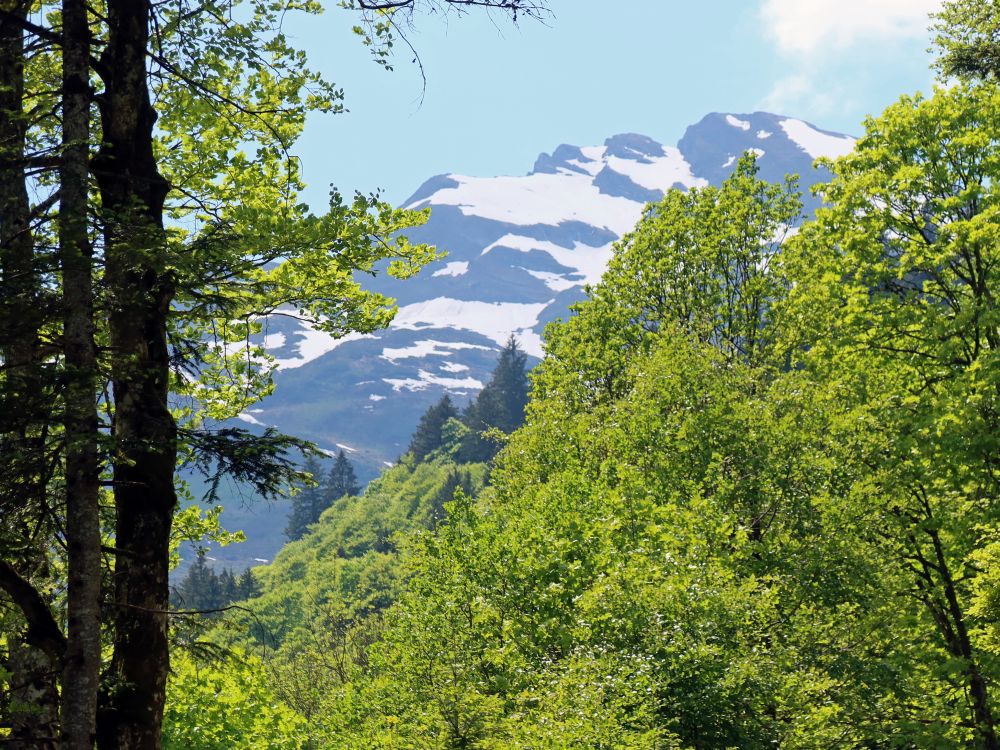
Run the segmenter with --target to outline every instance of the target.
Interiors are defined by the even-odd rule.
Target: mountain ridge
[[[674,187],[688,189],[722,182],[745,150],[756,150],[761,177],[775,182],[789,173],[800,174],[805,212],[819,205],[807,188],[828,178],[825,168],[813,169],[815,157],[841,155],[853,148],[854,139],[791,117],[762,112],[710,113],[689,128],[674,147],[637,133],[612,134],[599,146],[560,145],[539,155],[527,175],[475,177],[446,172],[427,179],[403,205],[414,209],[431,207],[430,221],[407,232],[410,241],[434,244],[449,254],[413,278],[402,282],[382,274],[364,280],[365,286],[397,299],[399,311],[389,328],[368,335],[353,334],[336,340],[289,317],[268,318],[260,341],[276,360],[275,393],[239,418],[253,429],[271,426],[314,442],[325,451],[345,450],[365,482],[401,456],[422,413],[447,392],[459,406],[470,400],[489,378],[499,348],[514,334],[534,362],[543,355],[543,326],[568,314],[570,305],[584,297],[586,284],[597,283],[611,256],[613,243],[634,226],[646,205]],[[251,511],[226,511],[226,525],[266,536],[285,524],[271,518],[287,511],[279,502],[255,518]],[[219,552],[227,564],[240,564],[235,558],[270,558],[280,545],[280,538],[263,545],[251,543]]]

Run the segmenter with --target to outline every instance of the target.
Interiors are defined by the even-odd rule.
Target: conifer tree
[[[220,590],[219,579],[207,563],[204,554],[199,554],[185,577],[176,589],[177,603],[186,610],[208,610],[216,608],[220,597]]]
[[[172,590],[172,605],[178,609],[200,611],[206,615],[216,614],[212,610],[221,610],[236,601],[242,601],[258,595],[260,591],[259,586],[248,568],[238,576],[228,567],[218,574],[208,565],[204,554],[199,554],[181,583]]]
[[[421,418],[407,451],[418,461],[422,460],[432,452],[442,446],[444,441],[443,429],[446,422],[450,419],[458,417],[458,411],[447,394],[434,405],[429,408]]]
[[[322,467],[318,460],[313,457],[307,459],[305,469],[317,484],[300,485],[298,494],[293,497],[285,533],[291,542],[303,537],[310,525],[316,523],[323,512],[335,501],[346,495],[355,495],[361,492],[353,466],[342,449],[340,450],[329,473],[322,479]]]
[[[315,522],[324,507],[323,492],[318,483],[300,484],[297,493],[291,500],[292,505],[288,518],[285,534],[289,541],[295,541],[304,535],[309,525]],[[314,483],[321,475],[322,468],[318,460],[311,456],[306,460],[305,471],[311,475]]]
[[[238,598],[240,601],[250,599],[260,595],[261,591],[260,585],[252,574],[251,569],[247,568],[239,577],[237,586]]]
[[[218,594],[215,606],[218,607],[225,606],[238,598],[237,583],[231,569],[224,569],[217,577],[218,586],[217,584]]]
[[[519,346],[516,338],[512,335],[501,352],[490,381],[464,412],[462,419],[470,431],[463,440],[459,453],[459,460],[467,462],[490,461],[499,449],[496,443],[483,437],[483,431],[495,428],[509,434],[518,428],[523,422],[529,387],[526,371],[527,356]]]
[[[319,510],[314,521],[318,519],[320,514],[334,501],[346,495],[357,495],[361,490],[352,464],[346,456],[344,451],[340,450],[328,475],[325,483],[322,487],[322,492],[326,497],[326,502]]]

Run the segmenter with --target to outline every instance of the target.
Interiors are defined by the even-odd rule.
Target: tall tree
[[[458,418],[458,409],[453,404],[449,395],[445,394],[440,400],[426,411],[418,424],[407,450],[418,461],[422,460],[435,450],[441,447],[444,443],[443,427],[449,419]]]
[[[854,154],[831,165],[836,178],[820,192],[831,205],[795,242],[787,263],[796,283],[791,294],[788,330],[802,346],[800,361],[839,396],[847,421],[843,441],[857,449],[852,464],[866,467],[858,522],[883,530],[877,546],[890,550],[911,581],[906,591],[919,624],[915,636],[935,643],[936,678],[969,697],[943,720],[955,736],[970,726],[975,748],[997,749],[994,648],[977,622],[975,602],[979,565],[974,562],[986,549],[1000,519],[1000,368],[996,367],[1000,350],[1000,213],[997,196],[1000,90],[994,85],[957,85],[930,97],[904,97],[877,119],[870,119]]]
[[[4,518],[0,542],[4,552],[0,583],[5,596],[19,608],[5,616],[6,644],[3,667],[9,675],[2,719],[10,728],[10,742],[21,747],[52,747],[59,733],[57,679],[66,645],[53,616],[31,584],[47,585],[46,549],[52,527],[44,515],[54,494],[49,486],[50,464],[47,455],[49,429],[57,433],[59,391],[54,387],[53,368],[46,368],[41,344],[50,298],[43,291],[43,264],[36,254],[35,236],[41,213],[28,197],[28,162],[33,155],[28,132],[39,122],[25,101],[29,41],[22,26],[28,18],[29,2],[10,2],[0,5],[0,29],[0,514]]]
[[[87,6],[85,0],[62,0],[62,137],[59,182],[59,235],[63,299],[63,341],[66,371],[64,419],[65,441],[67,575],[67,645],[63,665],[62,694],[62,747],[68,750],[92,750],[95,738],[98,684],[101,661],[101,620],[102,538],[99,508],[100,474],[98,443],[100,438],[97,408],[99,370],[95,338],[95,313],[93,252],[88,230],[90,213],[89,193],[91,97],[90,78],[91,37]]]
[[[153,130],[157,117],[151,101],[147,64],[153,18],[151,3],[111,0],[107,5],[107,34],[97,69],[105,89],[98,94],[101,136],[93,167],[99,192],[104,255],[116,444],[112,468],[116,517],[115,539],[113,648],[100,729],[102,748],[158,750],[168,668],[167,615],[169,608],[168,556],[171,522],[177,503],[173,477],[177,459],[177,426],[169,407],[170,357],[167,341],[168,321],[176,287],[164,231],[164,202],[171,187],[160,171],[154,149]]]
[[[329,499],[329,504],[347,495],[353,496],[359,494],[360,488],[353,465],[342,448],[335,458],[333,464],[325,478],[323,488]]]
[[[308,480],[298,485],[297,492],[292,498],[285,533],[290,542],[301,538],[306,532],[309,526],[317,521],[323,510],[333,502],[323,485],[323,477],[322,464],[313,456],[309,456],[306,461],[304,469],[309,476]]]
[[[467,462],[488,461],[497,453],[500,445],[482,434],[493,427],[508,435],[523,423],[525,407],[527,403],[529,386],[526,367],[527,357],[512,334],[499,355],[491,379],[462,414],[462,421],[470,430],[463,439],[458,455],[460,459]]]

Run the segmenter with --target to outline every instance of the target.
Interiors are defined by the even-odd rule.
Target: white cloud
[[[768,94],[761,103],[761,108],[767,111],[782,113],[789,112],[808,113],[812,116],[824,116],[836,112],[851,95],[840,82],[821,86],[817,81],[815,72],[811,70],[809,74],[797,73],[777,80]]]
[[[864,40],[903,38],[918,38],[926,34],[929,23],[928,15],[940,9],[943,0],[765,0],[761,9],[761,17],[768,31],[783,52],[808,55],[820,50],[842,50]]]

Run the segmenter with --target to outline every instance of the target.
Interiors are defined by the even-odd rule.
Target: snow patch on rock
[[[438,297],[401,307],[391,325],[395,329],[416,331],[434,328],[449,328],[475,332],[502,345],[512,333],[535,326],[542,311],[551,304],[553,300],[541,303],[487,302],[460,300],[444,297]]]
[[[582,286],[584,282],[582,279],[579,280],[567,278],[565,275],[552,272],[538,271],[522,267],[519,267],[531,276],[544,282],[548,288],[554,291],[559,292],[578,286]]]
[[[449,276],[453,276],[455,277],[463,275],[468,272],[469,264],[467,261],[457,261],[447,263],[444,267],[436,271],[432,275],[432,277]]]
[[[620,235],[630,230],[641,215],[642,203],[603,193],[594,184],[591,175],[565,172],[558,174],[539,173],[522,177],[507,176],[487,178],[450,175],[458,186],[444,188],[406,207],[413,208],[429,205],[456,205],[463,214],[521,226],[545,225],[554,226],[567,222],[580,222],[607,229]]]
[[[411,346],[396,348],[387,348],[383,350],[381,357],[395,363],[397,360],[409,358],[421,358],[429,356],[449,356],[457,350],[468,349],[476,349],[489,351],[491,347],[461,342],[443,342],[429,339],[416,341]],[[397,326],[403,328],[407,326]]]
[[[378,339],[379,337],[371,334],[355,333],[350,333],[337,338],[326,332],[314,329],[310,327],[304,327],[299,334],[303,337],[296,342],[299,356],[294,358],[275,358],[275,365],[280,369],[295,369],[315,360],[340,346],[349,342],[365,339]],[[273,334],[278,337],[284,334]]]
[[[612,170],[628,177],[637,184],[651,190],[666,190],[678,183],[688,188],[707,185],[707,180],[693,176],[691,166],[676,147],[664,147],[665,156],[659,157],[651,157],[645,162],[612,156],[607,159],[607,164]]]
[[[559,264],[572,269],[583,275],[582,283],[592,284],[599,281],[612,255],[611,243],[597,248],[576,241],[572,249],[550,242],[513,234],[506,234],[483,250],[482,255],[486,254],[496,247],[502,247],[525,252],[540,250],[548,254]]]
[[[823,133],[802,120],[794,119],[781,120],[780,125],[790,139],[814,159],[825,157],[830,158],[838,158],[852,152],[856,140],[849,136],[839,136]]]
[[[539,358],[544,357],[544,347],[542,338],[538,333],[531,329],[523,329],[514,333],[517,339],[521,349],[530,355]]]
[[[413,391],[421,391],[433,386],[439,386],[449,390],[466,389],[474,389],[479,390],[483,388],[483,382],[471,377],[462,379],[439,376],[421,369],[418,373],[418,378],[409,378],[401,379],[383,378],[383,381],[392,386],[394,391],[399,392],[404,390]]]
[[[727,123],[731,126],[746,131],[750,131],[751,125],[748,121],[742,120],[728,113],[725,117]]]

